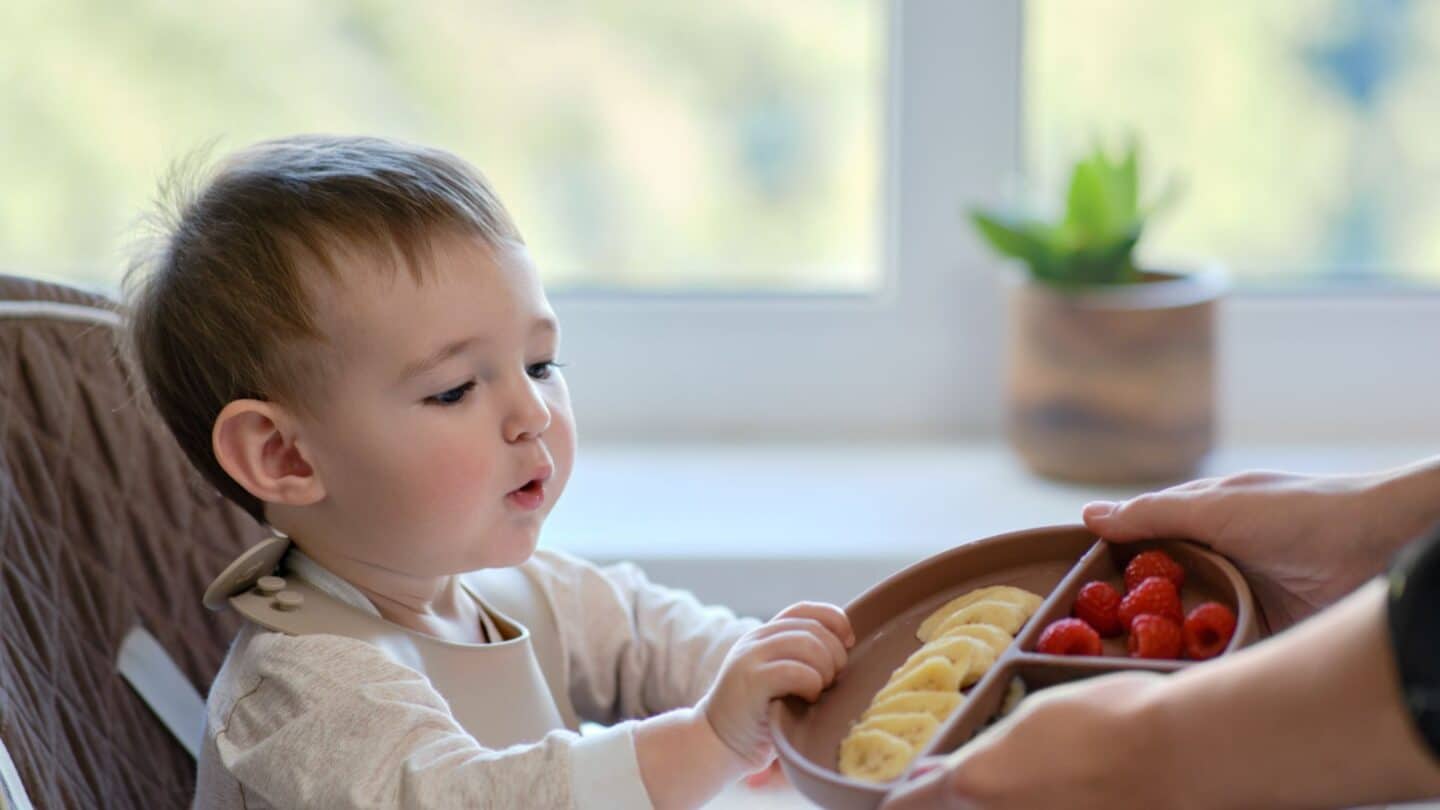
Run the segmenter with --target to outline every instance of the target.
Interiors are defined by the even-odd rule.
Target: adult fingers
[[[1208,541],[1206,506],[1217,506],[1203,497],[1204,490],[1168,490],[1146,494],[1118,503],[1098,501],[1087,504],[1082,511],[1084,522],[1092,532],[1110,541],[1127,542],[1152,538],[1181,538]]]
[[[943,760],[939,766],[927,766],[923,771],[919,769],[892,791],[881,805],[879,810],[935,810],[940,807],[949,810],[960,810],[971,807],[949,788],[948,769]]]

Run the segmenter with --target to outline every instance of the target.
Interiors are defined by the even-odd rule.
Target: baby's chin
[[[473,555],[468,555],[466,562],[470,564],[465,570],[475,570],[487,568],[503,568],[521,565],[532,556],[538,544],[539,528],[538,524],[533,527],[515,527],[504,537],[488,539]]]

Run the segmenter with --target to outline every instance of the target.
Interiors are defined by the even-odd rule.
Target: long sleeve
[[[585,808],[589,807],[649,807],[635,758],[633,724],[623,724],[583,738],[568,731],[554,731],[536,743],[495,750],[483,748],[454,722],[443,699],[423,677],[366,643],[331,635],[290,636],[263,632],[242,635],[226,666],[236,666],[216,681],[224,693],[211,695],[206,751],[202,758],[196,807],[416,808],[485,807]],[[477,688],[484,688],[483,674],[477,674]]]
[[[559,552],[540,549],[524,567],[539,584],[555,612],[569,666],[571,700],[580,716],[603,723],[649,716],[675,708],[695,705],[712,684],[728,651],[741,635],[760,624],[754,619],[739,619],[727,608],[702,605],[691,593],[652,584],[636,566],[623,563],[603,568]]]

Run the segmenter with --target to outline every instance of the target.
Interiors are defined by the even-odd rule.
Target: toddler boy
[[[204,810],[280,807],[696,807],[772,755],[765,713],[770,700],[792,693],[814,700],[844,665],[852,634],[843,612],[830,604],[798,603],[762,625],[650,583],[631,565],[603,568],[536,546],[543,521],[563,491],[575,454],[575,427],[559,362],[560,329],[517,228],[482,176],[448,152],[374,137],[301,136],[260,143],[227,159],[199,189],[178,200],[155,246],[127,272],[128,347],[154,404],[195,466],[226,496],[293,542],[280,571],[400,630],[458,646],[476,662],[464,699],[483,708],[536,700],[542,708],[523,729],[491,726],[483,714],[460,721],[430,678],[374,645],[338,634],[287,635],[248,624],[237,637],[210,692],[195,806]],[[558,654],[537,657],[545,681],[514,686],[499,653],[530,643]],[[492,605],[487,574],[504,575],[512,616]],[[581,718],[615,725],[583,738],[573,731]]]

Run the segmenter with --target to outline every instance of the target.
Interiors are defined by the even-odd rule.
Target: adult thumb
[[[976,806],[952,787],[951,768],[948,759],[909,776],[881,805],[880,810],[976,810]]]
[[[1081,511],[1085,526],[1097,535],[1111,541],[1126,542],[1152,538],[1187,538],[1193,536],[1193,501],[1181,493],[1151,493],[1121,502],[1096,501],[1086,504]]]

